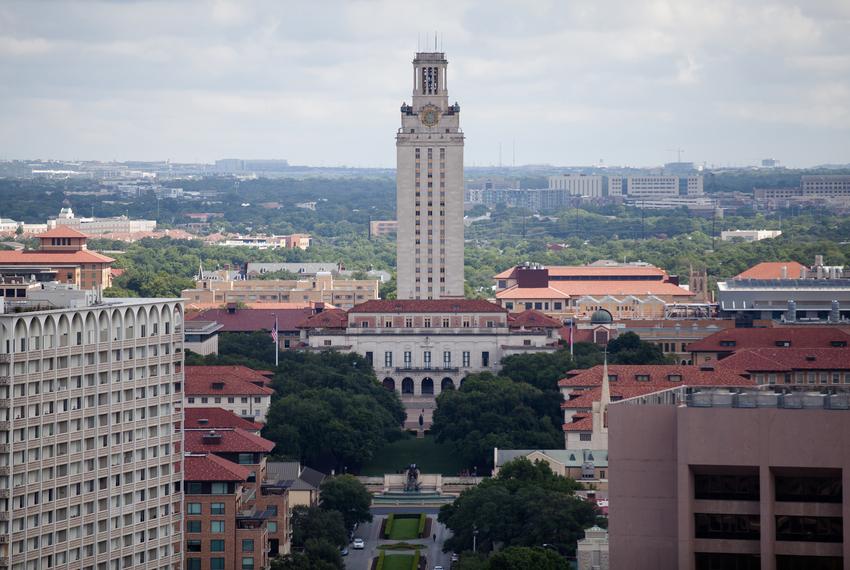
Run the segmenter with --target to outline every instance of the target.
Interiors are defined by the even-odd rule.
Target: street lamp
[[[476,525],[473,525],[473,552],[477,554],[477,536],[479,531],[478,530]]]

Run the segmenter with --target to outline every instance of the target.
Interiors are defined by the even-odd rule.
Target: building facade
[[[554,190],[565,190],[569,195],[586,197],[599,198],[603,196],[604,192],[603,176],[599,175],[569,174],[554,176],[550,176],[548,180],[549,189]]]
[[[397,278],[399,299],[425,299],[462,298],[464,294],[463,158],[464,136],[459,125],[459,104],[448,104],[447,77],[447,61],[443,52],[419,52],[413,60],[413,93],[411,105],[403,104],[401,108],[401,125],[396,136],[397,158]]]
[[[435,398],[443,391],[458,388],[467,374],[489,371],[498,372],[502,358],[511,354],[556,350],[559,338],[555,332],[561,323],[550,320],[525,319],[521,322],[514,321],[502,307],[484,300],[388,300],[363,303],[348,311],[326,311],[308,318],[301,325],[305,332],[305,342],[310,350],[332,350],[356,352],[371,362],[378,378],[387,389],[399,392],[408,412],[408,421],[415,423],[420,410],[433,409]]]
[[[182,557],[182,456],[180,428],[183,396],[182,305],[180,299],[110,299],[100,302],[91,292],[80,291],[70,304],[54,301],[52,309],[0,314],[0,551],[0,567],[21,570],[50,568],[118,570],[128,568],[179,569]]]
[[[270,381],[268,377],[244,366],[236,365],[232,366],[187,366],[185,372],[186,407],[218,407],[255,422],[264,423],[271,403],[271,397],[274,392],[268,385]]]
[[[370,223],[370,231],[369,233],[370,237],[385,237],[391,235],[396,234],[398,230],[398,222],[395,220],[372,220]]]
[[[771,390],[695,390],[682,387],[614,403],[608,408],[609,432],[610,563],[612,568],[648,569],[675,568],[682,570],[723,568],[773,570],[819,569],[838,570],[846,568],[850,557],[850,499],[844,489],[850,488],[850,396],[846,391],[786,392]]]

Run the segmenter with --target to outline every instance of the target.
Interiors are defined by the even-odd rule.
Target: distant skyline
[[[501,164],[652,166],[676,160],[679,147],[682,160],[711,165],[747,165],[771,157],[790,167],[850,162],[850,1],[838,0],[795,2],[673,0],[669,1],[435,1],[421,5],[378,0],[301,2],[153,1],[2,2],[0,10],[0,159],[49,158],[72,160],[171,160],[177,162],[210,162],[222,158],[284,158],[295,164],[318,166],[393,167],[400,103],[411,101],[411,62],[418,44],[433,50],[434,29],[449,61],[449,98],[461,105],[461,125],[466,135],[466,165],[487,166]]]

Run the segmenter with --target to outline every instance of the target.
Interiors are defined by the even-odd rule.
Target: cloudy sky
[[[392,166],[400,103],[411,99],[411,60],[419,38],[438,29],[448,58],[450,99],[460,102],[468,165],[498,164],[500,142],[502,164],[550,163],[560,165],[656,165],[676,158],[675,148],[685,149],[681,159],[716,165],[756,163],[760,158],[775,157],[790,166],[850,162],[850,4],[847,0],[800,0],[794,3],[753,0],[562,0],[340,1],[67,1],[2,1],[0,13],[0,159],[29,158],[208,161],[223,157],[285,158],[294,163],[317,165]]]

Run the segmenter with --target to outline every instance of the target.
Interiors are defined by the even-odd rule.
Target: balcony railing
[[[432,366],[428,365],[420,366],[403,365],[395,368],[396,373],[413,372],[441,372],[456,373],[460,371],[460,367],[451,365],[437,366]]]

